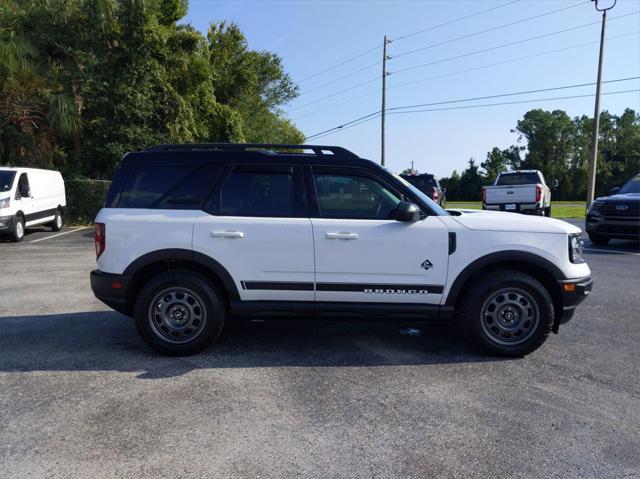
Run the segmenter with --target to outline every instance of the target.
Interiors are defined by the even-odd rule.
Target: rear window
[[[531,184],[535,184],[540,183],[540,179],[537,173],[531,172],[533,173],[515,173],[501,174],[496,185],[499,186],[522,185]]]
[[[217,165],[210,165],[202,167],[190,168],[174,166],[121,168],[114,178],[114,183],[106,204],[109,205],[109,200],[120,208],[184,209],[201,209],[202,205],[215,183],[221,168]],[[116,182],[125,183],[118,196]]]

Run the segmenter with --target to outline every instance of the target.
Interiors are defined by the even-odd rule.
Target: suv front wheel
[[[219,336],[224,324],[224,310],[219,292],[208,280],[199,274],[187,271],[171,271],[154,277],[147,283],[138,296],[135,307],[135,321],[137,329],[142,338],[150,347],[163,354],[171,356],[180,356],[198,353]]]
[[[513,357],[523,356],[535,350],[543,344],[552,328],[554,317],[553,301],[548,291],[539,281],[527,274],[518,271],[504,270],[489,273],[471,289],[460,311],[463,330],[466,336],[476,345],[488,353],[500,356]]]

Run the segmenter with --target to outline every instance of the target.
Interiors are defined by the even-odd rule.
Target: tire
[[[58,208],[54,219],[48,226],[53,230],[51,231],[57,232],[61,230],[63,225],[63,222],[61,210]]]
[[[155,350],[167,356],[183,356],[198,353],[218,337],[223,328],[225,315],[221,296],[216,287],[204,277],[194,272],[186,271],[172,271],[157,275],[148,282],[140,292],[136,300],[134,317],[137,330],[146,344]]]
[[[608,244],[611,238],[595,233],[588,233],[588,236],[591,242],[596,245],[600,246],[604,246]]]
[[[545,216],[550,217],[551,217],[551,206],[545,208]]]
[[[25,232],[25,227],[24,218],[20,215],[18,215],[15,220],[13,231],[11,233],[11,240],[14,242],[22,242],[24,238]]]
[[[465,336],[477,347],[489,354],[504,357],[521,357],[538,349],[545,341],[551,331],[554,321],[554,310],[552,298],[544,286],[530,275],[518,271],[508,270],[490,272],[478,282],[474,283],[460,310],[461,324]]]

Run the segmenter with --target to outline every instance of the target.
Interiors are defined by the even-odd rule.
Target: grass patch
[[[585,215],[586,206],[585,202],[551,202],[551,216],[555,218],[564,218],[583,219]],[[446,204],[446,208],[457,209],[481,209],[482,207],[481,202],[458,202],[448,201]]]

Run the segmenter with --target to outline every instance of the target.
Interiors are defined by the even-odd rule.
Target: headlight
[[[10,205],[10,197],[5,198],[1,199],[0,200],[0,208],[8,208]]]
[[[572,263],[583,263],[584,261],[582,255],[583,245],[583,241],[581,237],[581,233],[569,235],[569,258]]]

